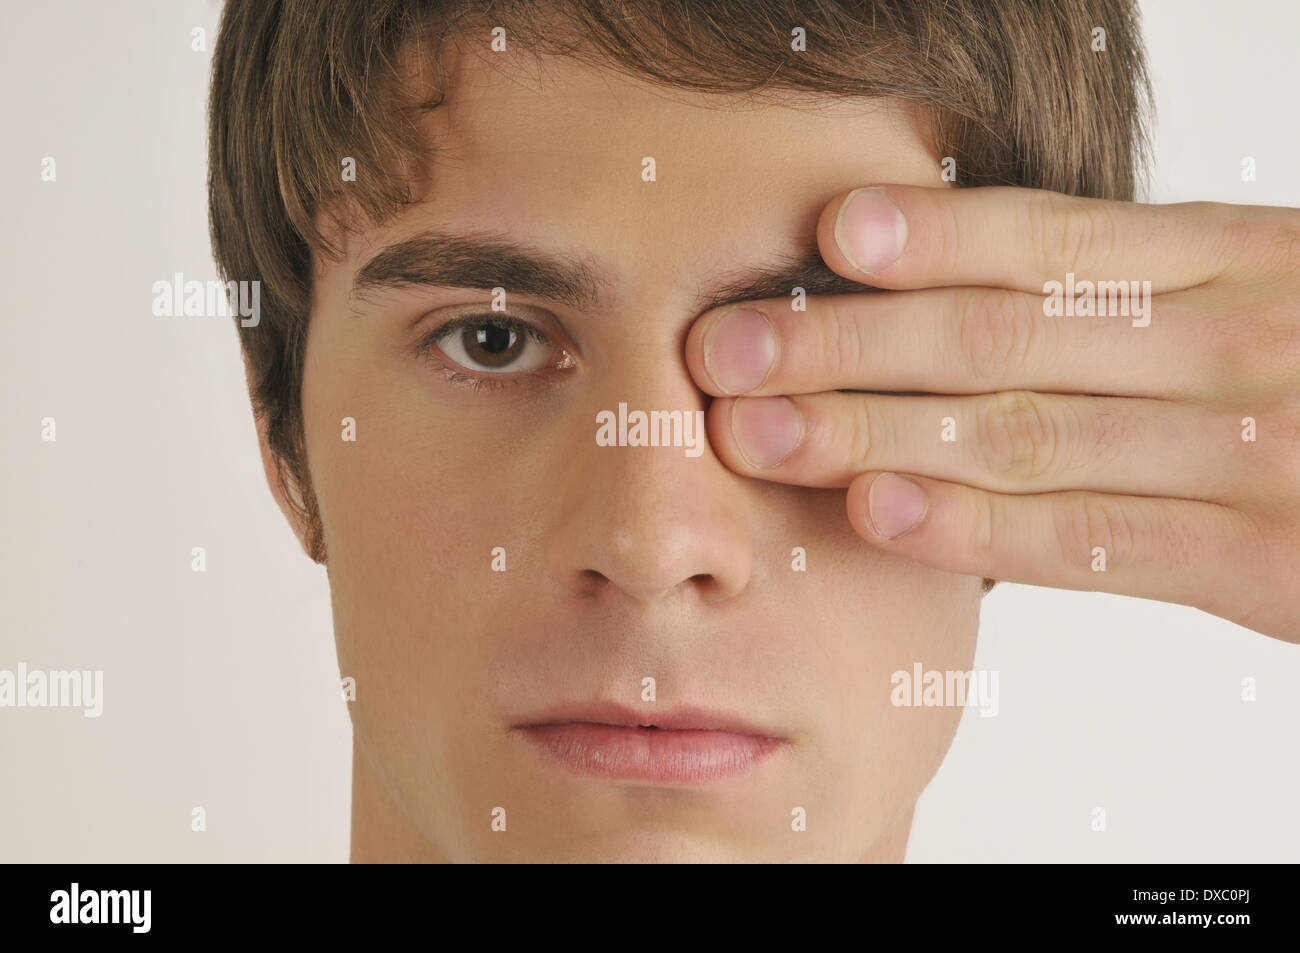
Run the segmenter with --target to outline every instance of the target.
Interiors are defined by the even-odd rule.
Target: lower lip
[[[542,751],[576,772],[615,779],[674,784],[702,784],[743,776],[758,762],[784,744],[782,740],[715,730],[656,730],[576,722],[521,728],[521,733]]]

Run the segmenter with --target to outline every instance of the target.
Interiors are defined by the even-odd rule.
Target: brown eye
[[[503,316],[461,318],[440,329],[434,340],[435,344],[448,357],[468,370],[486,373],[511,373],[537,370],[545,366],[556,350],[549,340],[538,330],[525,322]]]

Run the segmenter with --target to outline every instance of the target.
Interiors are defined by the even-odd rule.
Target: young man
[[[340,670],[354,696],[353,860],[902,860],[914,804],[949,748],[961,707],[907,704],[894,673],[969,671],[984,576],[1190,603],[1285,641],[1300,641],[1295,595],[1284,585],[1300,551],[1296,500],[1299,224],[1292,209],[1133,205],[1147,88],[1134,10],[1122,0],[1049,4],[711,4],[568,2],[501,4],[231,0],[217,50],[211,108],[211,215],[216,257],[228,279],[261,281],[261,321],[240,331],[268,480],[306,552],[329,570]]]

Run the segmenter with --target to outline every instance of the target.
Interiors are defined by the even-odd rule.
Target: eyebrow
[[[352,284],[351,297],[361,300],[376,292],[412,287],[463,287],[488,291],[501,286],[515,293],[564,303],[580,310],[597,310],[610,287],[596,259],[544,252],[519,241],[500,236],[428,232],[386,247],[359,270]],[[761,265],[723,272],[709,288],[698,284],[694,310],[702,312],[735,303],[789,296],[795,287],[802,287],[808,296],[869,292],[877,289],[836,273],[827,266],[815,246]]]

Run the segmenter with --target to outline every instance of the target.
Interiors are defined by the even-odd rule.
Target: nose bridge
[[[596,392],[589,433],[590,466],[617,476],[619,484],[629,490],[635,488],[647,505],[668,496],[685,496],[688,489],[703,490],[698,481],[720,463],[712,452],[704,425],[704,414],[709,398],[694,385],[677,346],[669,356],[657,358],[645,355],[672,348],[674,343],[654,341],[629,348],[630,354],[613,366],[604,386]]]
[[[712,454],[704,427],[705,396],[693,386],[684,368],[645,366],[611,375],[572,434],[570,472],[563,511],[548,540],[548,567],[553,579],[581,594],[653,602],[685,588],[705,602],[716,602],[745,588],[753,554],[734,475]]]

